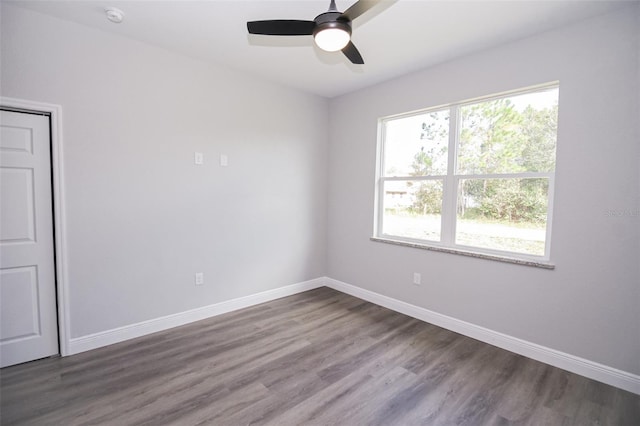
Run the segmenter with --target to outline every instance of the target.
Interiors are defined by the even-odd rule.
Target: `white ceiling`
[[[608,0],[533,1],[513,0],[492,1],[472,0],[384,0],[354,21],[352,38],[365,60],[365,65],[352,65],[340,52],[326,53],[315,46],[311,36],[295,37],[276,37],[248,35],[245,21],[271,19],[311,19],[328,9],[329,1],[305,0],[273,1],[269,0],[197,1],[107,0],[61,1],[55,0],[41,1],[21,0],[5,2],[139,40],[209,62],[245,72],[298,89],[327,97],[333,97],[472,52],[512,41],[629,5],[637,0],[616,1]],[[105,18],[104,7],[115,6],[126,13],[122,24],[111,23]],[[355,0],[336,0],[338,9],[344,12]]]

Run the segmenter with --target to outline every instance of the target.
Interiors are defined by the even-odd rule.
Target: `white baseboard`
[[[640,376],[569,354],[501,333],[420,307],[367,290],[330,278],[325,278],[325,286],[376,304],[392,310],[464,335],[507,350],[536,360],[619,388],[640,395]]]
[[[324,277],[311,280],[290,285],[271,290],[218,303],[187,311],[170,315],[85,336],[70,339],[68,347],[68,356],[157,332],[233,311],[313,289],[324,286],[325,281]]]

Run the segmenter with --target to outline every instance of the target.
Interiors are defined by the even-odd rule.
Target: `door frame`
[[[61,356],[71,355],[69,350],[70,336],[68,276],[66,230],[64,182],[63,149],[62,114],[62,106],[58,105],[7,97],[0,97],[0,106],[12,109],[46,113],[50,115],[50,133],[51,155],[53,215],[55,257],[55,275],[56,287],[59,352]]]

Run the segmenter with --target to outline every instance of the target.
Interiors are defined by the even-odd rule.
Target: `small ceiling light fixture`
[[[342,13],[338,12],[335,4],[335,0],[331,0],[328,12],[318,15],[314,21],[316,25],[313,31],[314,40],[318,47],[326,51],[331,52],[342,50],[349,43],[351,34],[351,22],[347,19],[341,19]]]
[[[120,23],[123,21],[124,17],[124,13],[119,9],[113,7],[109,7],[104,10],[108,20],[114,23]]]
[[[349,43],[351,34],[351,28],[349,24],[345,22],[340,22],[332,21],[317,25],[313,33],[314,39],[317,46],[326,51],[331,52],[341,50]]]

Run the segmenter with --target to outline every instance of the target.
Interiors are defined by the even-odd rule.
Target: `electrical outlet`
[[[421,274],[416,272],[416,273],[413,274],[413,284],[418,286],[421,285]]]
[[[199,273],[195,273],[195,285],[198,286],[203,285],[204,283],[204,274],[201,272],[197,272]]]

